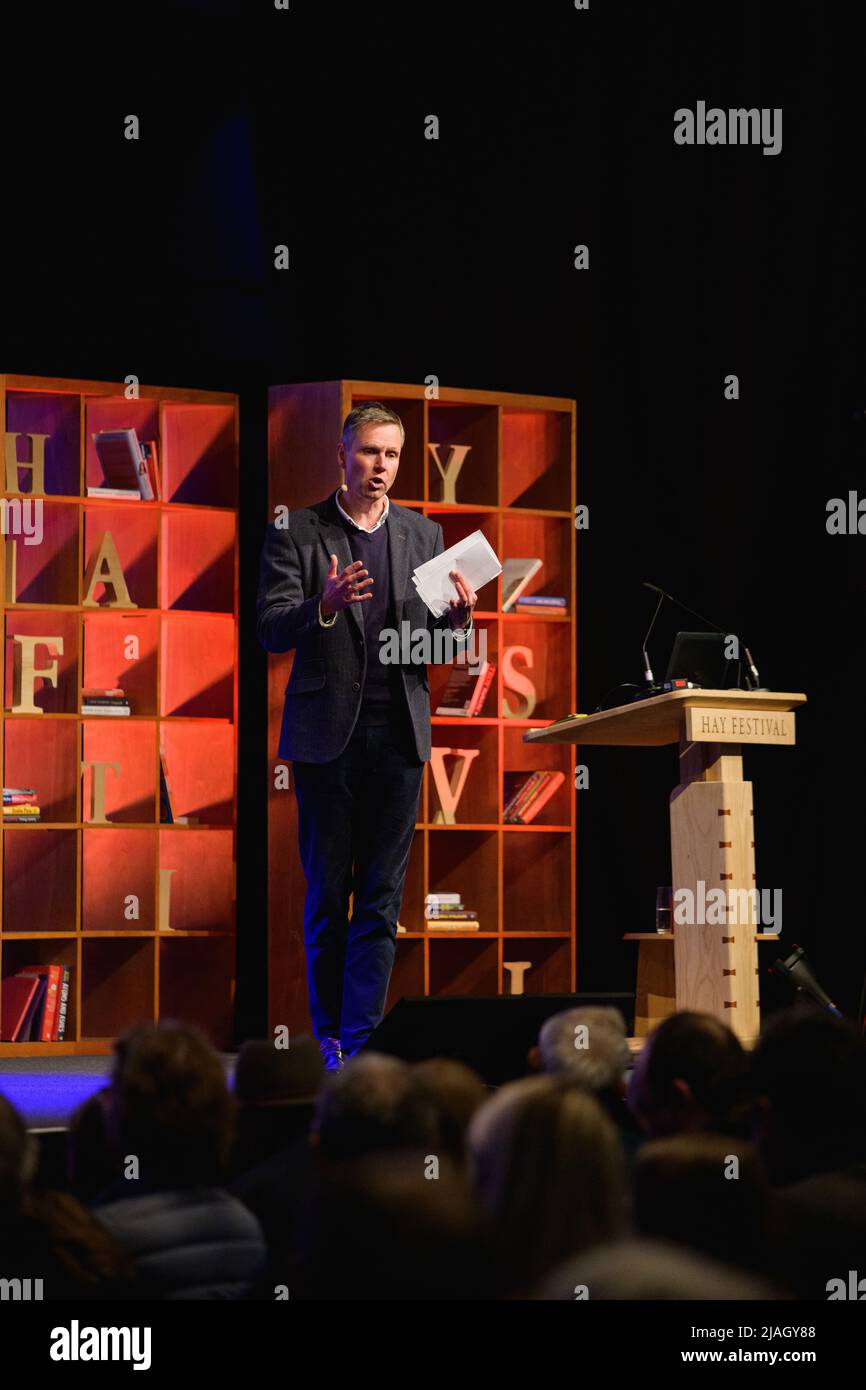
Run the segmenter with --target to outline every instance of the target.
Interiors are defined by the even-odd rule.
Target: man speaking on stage
[[[400,663],[380,661],[389,633],[402,633],[409,622],[414,650],[416,633],[449,628],[460,651],[471,635],[476,595],[458,570],[450,572],[456,595],[440,619],[433,616],[411,582],[412,571],[445,549],[441,525],[390,500],[405,436],[399,416],[377,401],[355,407],[344,420],[337,454],[346,482],[323,501],[291,513],[284,525],[269,524],[264,542],[257,604],[257,638],[268,652],[296,651],[286,691],[278,756],[293,762],[301,858],[307,882],[304,927],[311,1017],[327,1069],[337,1069],[361,1047],[382,1018],[395,951],[396,929],[431,736],[429,684],[426,665],[403,656]]]

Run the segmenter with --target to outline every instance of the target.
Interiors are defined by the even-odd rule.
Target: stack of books
[[[562,771],[537,771],[529,774],[525,772],[506,772],[504,778],[504,800],[503,819],[504,823],[528,824],[537,816],[543,807],[564,783],[565,775]]]
[[[564,613],[566,609],[566,598],[561,596],[537,595],[519,597],[515,605],[514,611],[518,613],[536,614],[551,613]]]
[[[3,979],[0,1006],[2,1014],[1,1042],[41,1042],[64,1041],[66,1032],[71,971],[69,966],[40,963],[23,967],[13,975]]]
[[[111,688],[85,687],[82,694],[82,714],[93,716],[128,716],[131,712],[129,700],[122,688],[117,687]]]
[[[39,822],[41,813],[36,791],[31,788],[4,787],[3,786],[3,820],[5,824],[15,823],[24,824],[28,823],[33,824]]]
[[[476,911],[465,908],[460,893],[428,893],[425,897],[425,909],[424,913],[428,930],[438,930],[457,931],[462,930],[479,931],[478,915]]]
[[[121,498],[128,500],[162,500],[157,459],[157,447],[155,441],[139,441],[134,428],[118,430],[102,431],[93,434],[93,443],[101,465],[105,482],[99,486],[87,486],[87,496]]]
[[[477,667],[458,665],[452,668],[440,703],[435,710],[437,715],[449,717],[471,717],[480,714],[494,677],[496,668],[496,662],[482,661]]]

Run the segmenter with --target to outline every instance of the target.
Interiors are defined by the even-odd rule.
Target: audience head
[[[640,1239],[617,1241],[590,1251],[565,1264],[544,1281],[536,1295],[538,1299],[557,1301],[593,1300],[634,1301],[714,1301],[767,1300],[778,1296],[771,1286],[742,1271],[731,1269],[696,1253],[660,1242]]]
[[[713,1016],[684,1010],[667,1018],[650,1035],[636,1061],[627,1095],[630,1107],[649,1137],[662,1137],[682,1132],[706,1130],[722,1133],[744,1134],[747,1129],[748,1059],[735,1033]]]
[[[28,1133],[19,1113],[6,1097],[0,1094],[0,1226],[15,1222],[21,1213],[24,1197],[36,1170],[38,1153],[35,1141]]]
[[[129,1155],[137,1156],[142,1184],[162,1188],[183,1187],[218,1182],[223,1175],[234,1135],[234,1103],[229,1093],[222,1061],[204,1035],[195,1027],[166,1022],[137,1026],[117,1040],[108,1107],[110,1132],[123,1163]]]
[[[315,1201],[310,1233],[298,1280],[302,1298],[394,1301],[495,1299],[500,1292],[499,1275],[491,1252],[489,1226],[464,1179],[447,1158],[438,1162],[435,1177],[431,1176],[429,1156],[422,1150],[403,1150],[364,1155],[350,1164],[331,1165]]]
[[[516,1286],[529,1287],[544,1272],[572,1254],[609,1238],[620,1230],[623,1212],[624,1188],[623,1157],[616,1129],[594,1097],[582,1088],[559,1078],[541,1076],[504,1085],[474,1116],[468,1136],[479,1197],[495,1223],[501,1258]]]
[[[320,1157],[325,1160],[353,1159],[382,1150],[402,1148],[424,1148],[428,1153],[436,1138],[436,1126],[432,1102],[410,1066],[399,1059],[383,1054],[366,1051],[351,1058],[342,1069],[327,1074],[318,1098],[312,1136]]]
[[[468,1127],[473,1115],[487,1099],[488,1091],[480,1077],[470,1068],[461,1062],[445,1058],[434,1058],[415,1064],[413,1069],[416,1080],[431,1102],[437,1127],[436,1152],[447,1154],[459,1168],[466,1163],[467,1156],[467,1139]]]
[[[796,1005],[769,1018],[752,1055],[752,1081],[756,1102],[754,1135],[774,1183],[791,1182],[809,1175],[843,1168],[866,1158],[866,1044],[852,1025],[813,1005]]]
[[[626,1034],[625,1020],[619,1010],[611,1007],[581,1007],[558,1013],[547,1019],[540,1030],[538,1047],[542,1069],[549,1074],[564,1074],[595,1092],[606,1091],[621,1091],[631,1059]]]
[[[277,1106],[313,1103],[325,1074],[323,1060],[318,1043],[307,1035],[300,1035],[286,1048],[278,1048],[269,1040],[251,1040],[244,1043],[239,1051],[233,1086],[235,1098],[240,1106]]]
[[[709,1133],[688,1133],[648,1142],[637,1155],[633,1175],[633,1220],[639,1235],[686,1246],[723,1263],[753,1269],[759,1266],[766,1244],[766,1218],[770,1187],[755,1148],[741,1140]]]

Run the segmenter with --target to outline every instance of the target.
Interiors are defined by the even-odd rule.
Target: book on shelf
[[[34,789],[14,788],[3,787],[3,809],[2,818],[4,824],[32,824],[38,822],[41,816],[41,808],[38,802],[38,795]]]
[[[492,683],[497,663],[484,661],[478,667],[464,666],[454,666],[451,671],[440,703],[436,709],[436,715],[448,717],[472,717],[480,713]]]
[[[112,492],[133,495],[136,491],[142,500],[155,500],[155,489],[151,479],[151,473],[155,468],[156,451],[152,441],[139,442],[135,428],[108,430],[95,432],[92,437],[105,482],[105,488],[88,489],[88,495],[97,496]]]
[[[566,603],[544,602],[535,603],[519,601],[515,607],[515,613],[531,616],[552,615],[565,616],[567,612]]]
[[[524,771],[519,773],[505,773],[504,784],[503,820],[507,821],[514,812],[519,804],[527,798],[532,788],[540,779],[542,775],[541,771],[528,772]]]
[[[503,561],[502,576],[502,612],[510,611],[531,580],[542,567],[542,559],[537,558],[512,558]]]
[[[162,501],[162,492],[158,461],[158,449],[155,439],[154,440],[140,441],[140,448],[146,473],[154,497],[157,501]]]
[[[426,894],[424,899],[425,905],[435,905],[450,904],[459,907],[462,903],[462,899],[460,893],[450,892],[432,892]]]
[[[455,932],[460,931],[480,931],[480,923],[476,920],[463,920],[441,919],[435,921],[431,920],[427,922],[427,931],[434,931]]]
[[[57,1013],[52,1041],[64,1041],[67,1029],[68,1010],[71,976],[71,967],[63,965]]]
[[[17,973],[44,977],[45,985],[41,1004],[33,1022],[28,1040],[50,1042],[57,1036],[58,1014],[64,967],[58,964],[37,964],[24,967]]]
[[[426,920],[435,921],[439,920],[466,921],[477,920],[478,914],[476,910],[447,906],[441,908],[429,907],[425,908],[424,915]]]
[[[4,978],[0,990],[0,1041],[11,1042],[27,1040],[39,999],[45,990],[45,981],[36,974],[19,972],[15,975]]]
[[[112,715],[132,713],[126,692],[118,685],[106,686],[86,685],[81,693],[81,714],[105,714]]]
[[[526,783],[505,807],[503,813],[503,819],[506,823],[529,824],[536,818],[544,806],[564,783],[566,775],[561,771],[547,770],[533,773]]]
[[[174,816],[171,805],[171,795],[168,784],[168,775],[165,764],[165,755],[160,748],[159,759],[159,818],[163,825],[174,825]]]
[[[87,487],[87,497],[118,497],[125,502],[141,502],[141,494],[137,487]]]
[[[4,978],[2,982],[2,1030],[0,1040],[10,1042],[41,1042],[64,1041],[66,1032],[71,974],[71,968],[67,965],[39,963],[21,968],[15,975]]]
[[[520,597],[519,605],[529,608],[537,607],[539,608],[554,607],[563,609],[568,605],[565,596],[537,595]]]

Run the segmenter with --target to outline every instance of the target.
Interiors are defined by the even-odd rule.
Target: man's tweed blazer
[[[358,715],[368,656],[360,603],[339,611],[333,627],[323,628],[318,619],[318,606],[330,565],[330,555],[336,553],[339,573],[353,560],[344,523],[332,495],[323,501],[290,513],[286,527],[268,526],[262,551],[257,607],[257,637],[268,652],[296,651],[285,695],[278,757],[321,764],[337,757],[347,744]],[[448,612],[437,620],[429,611],[411,581],[412,570],[445,549],[441,525],[389,500],[388,531],[392,592],[398,634],[407,621],[413,639],[420,630],[450,629]],[[401,673],[419,758],[425,762],[430,756],[431,736],[429,683],[426,664],[401,663]],[[462,638],[455,633],[454,653],[459,651]],[[444,661],[450,659],[445,642]]]

